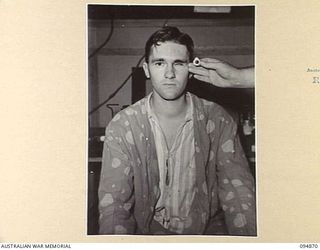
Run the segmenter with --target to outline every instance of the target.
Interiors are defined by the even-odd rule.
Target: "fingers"
[[[234,87],[234,85],[239,83],[235,82],[239,74],[239,69],[236,68],[228,64],[217,59],[211,58],[201,58],[200,61],[200,66],[196,66],[191,63],[188,65],[190,73],[194,74],[194,78],[202,81],[207,82],[219,87]]]
[[[229,81],[224,79],[220,76],[214,71],[210,71],[212,72],[207,76],[201,75],[194,75],[194,78],[204,82],[206,82],[218,87],[230,87],[230,85]]]
[[[195,75],[194,74],[194,78],[195,78],[201,81],[206,82],[218,87],[224,87],[228,86],[227,82],[220,78],[217,78],[213,80],[214,79],[205,76]]]
[[[193,65],[190,65],[189,63],[189,72],[196,75],[207,76],[209,76],[209,74],[208,70],[202,67],[197,66],[199,67],[197,67]]]
[[[207,63],[223,63],[223,62],[217,59],[211,58],[202,58],[201,61]]]
[[[217,59],[211,58],[203,58],[201,59],[200,60],[200,65],[195,66],[193,63],[190,63],[189,66],[191,65],[195,67],[203,67],[207,69],[217,70],[221,69],[227,65],[223,62]]]
[[[211,83],[211,81],[210,81],[209,77],[198,75],[194,75],[194,78],[204,82]]]
[[[201,66],[207,69],[217,70],[218,68],[218,70],[224,67],[225,67],[225,63],[224,63],[220,61],[205,61],[201,60],[200,63]]]

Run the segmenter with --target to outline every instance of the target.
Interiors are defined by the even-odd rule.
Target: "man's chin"
[[[163,97],[161,98],[167,101],[175,101],[181,98],[185,93],[184,91],[183,93],[176,94],[178,93],[172,94],[168,94],[160,96]]]

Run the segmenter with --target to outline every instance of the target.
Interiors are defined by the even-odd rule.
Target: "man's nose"
[[[167,65],[165,73],[165,77],[170,79],[175,77],[175,71],[173,66],[169,64],[170,65]]]

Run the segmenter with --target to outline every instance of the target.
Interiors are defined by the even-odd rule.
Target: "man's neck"
[[[184,117],[188,108],[188,104],[186,94],[184,94],[180,97],[178,99],[172,100],[166,100],[160,97],[157,93],[153,93],[151,100],[152,109],[153,109],[158,118],[170,119],[179,118],[182,116]]]

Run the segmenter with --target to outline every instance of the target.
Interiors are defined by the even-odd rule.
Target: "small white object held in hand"
[[[197,57],[195,57],[193,61],[193,64],[196,66],[200,66],[200,59]]]

